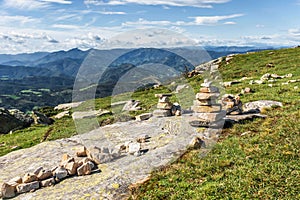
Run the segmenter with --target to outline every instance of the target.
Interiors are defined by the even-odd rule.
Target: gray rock
[[[34,190],[39,189],[40,185],[38,181],[33,181],[35,182],[25,183],[17,185],[17,192],[20,193],[24,193],[29,192]]]
[[[14,131],[20,129],[30,126],[33,121],[31,118],[31,120],[25,117],[20,117],[22,116],[18,113],[14,115],[11,114],[8,110],[4,108],[0,108],[0,133],[1,133],[5,134],[11,132],[9,131]]]
[[[140,101],[135,100],[131,100],[127,102],[124,106],[122,110],[123,111],[132,111],[141,110],[141,107],[139,107]]]
[[[56,180],[58,180],[58,181],[63,179],[67,177],[68,175],[67,169],[66,169],[63,167],[59,167],[54,171],[53,175],[55,176]]]
[[[54,177],[47,179],[40,182],[41,187],[48,187],[54,185],[55,185],[55,181]]]
[[[71,103],[61,104],[59,105],[54,108],[56,110],[69,110],[73,108],[75,108],[82,104],[84,102],[75,102]]]
[[[59,113],[53,117],[56,119],[60,119],[66,116],[67,116],[71,115],[69,113],[69,111],[64,111],[60,113]]]
[[[274,101],[270,100],[259,100],[257,101],[245,103],[243,107],[244,111],[245,112],[249,112],[257,110],[261,111],[264,108],[270,108],[274,106],[282,107],[283,106],[281,102]]]
[[[159,117],[166,117],[171,116],[171,111],[169,110],[154,110],[153,113],[154,116]]]
[[[53,119],[49,118],[44,114],[37,111],[33,111],[32,116],[33,120],[34,118],[34,123],[36,124],[40,124],[51,125],[54,121]]]
[[[135,117],[137,121],[142,121],[147,120],[153,116],[153,114],[151,113],[144,113]]]

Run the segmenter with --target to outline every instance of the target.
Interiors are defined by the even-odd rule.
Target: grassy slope
[[[267,84],[259,85],[249,85],[256,92],[242,97],[242,101],[246,102],[261,99],[277,100],[284,103],[284,107],[265,111],[269,117],[265,120],[259,119],[247,124],[236,124],[233,128],[224,130],[219,142],[206,157],[200,158],[202,150],[194,150],[189,152],[181,159],[167,168],[153,173],[150,181],[135,189],[131,198],[136,199],[300,199],[300,168],[299,164],[300,150],[300,114],[299,89],[293,89],[298,83],[291,83],[287,85],[280,85],[289,79],[283,79],[277,81],[271,89]],[[279,50],[272,53],[268,51],[245,55],[238,55],[227,66],[224,61],[219,69],[225,82],[247,76],[258,80],[264,73],[276,73],[280,75],[293,73],[292,79],[300,79],[300,48]],[[240,92],[242,88],[248,86],[249,80],[228,88],[226,92],[235,94]],[[265,65],[272,61],[276,67],[266,69]],[[245,132],[249,133],[241,136]]]
[[[179,161],[160,171],[153,173],[151,180],[134,191],[132,197],[139,199],[248,199],[252,198],[263,199],[273,198],[288,199],[300,198],[298,192],[300,188],[299,184],[300,172],[299,163],[299,134],[300,130],[299,115],[299,89],[293,89],[298,83],[291,83],[287,85],[280,85],[290,79],[283,79],[273,83],[274,87],[270,87],[266,84],[249,86],[256,92],[242,96],[242,101],[245,102],[262,99],[277,100],[284,103],[284,107],[266,111],[269,117],[265,120],[256,120],[251,123],[235,125],[233,128],[224,130],[219,143],[213,149],[206,157],[200,159],[201,150],[194,150],[189,152]],[[292,79],[300,79],[300,48],[295,49],[285,49],[271,52],[265,51],[253,54],[235,56],[228,66],[223,62],[220,69],[224,81],[228,81],[246,76],[250,76],[257,80],[265,73],[276,73],[280,75],[294,73]],[[71,136],[75,134],[76,129],[71,117],[66,117],[56,121],[52,126],[35,126],[6,135],[0,135],[0,156],[20,148],[27,148],[43,141],[47,134],[47,141]],[[141,100],[143,108],[150,109],[157,103],[153,93],[166,92],[167,89],[162,88],[158,90],[138,91],[131,98]],[[226,89],[226,93],[239,93],[241,89],[248,86],[248,80]],[[111,98],[96,99],[96,108],[109,109]],[[198,88],[202,77],[196,76],[189,80],[190,84]],[[109,118],[113,121],[119,116],[108,115],[98,118],[99,123]],[[276,68],[266,68],[265,65],[271,62],[275,64]],[[84,110],[90,106],[87,102],[80,109]],[[240,136],[243,132],[249,132],[246,136]],[[121,95],[118,99],[126,98]],[[140,112],[129,114],[134,115]]]

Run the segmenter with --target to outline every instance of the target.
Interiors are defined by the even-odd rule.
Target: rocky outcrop
[[[277,107],[281,107],[283,106],[281,102],[274,101],[270,100],[259,100],[257,101],[256,101],[245,103],[243,107],[245,113],[246,112],[260,112],[262,109],[267,108]]]
[[[1,133],[5,134],[11,132],[9,131],[14,131],[20,129],[30,126],[30,125],[33,121],[33,119],[28,116],[20,111],[16,110],[13,110],[12,113],[6,109],[4,108],[0,108],[0,133]]]
[[[32,116],[33,119],[35,124],[39,124],[50,125],[55,121],[53,119],[49,118],[44,114],[37,111],[33,111]]]

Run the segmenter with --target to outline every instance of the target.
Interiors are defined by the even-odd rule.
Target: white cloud
[[[127,13],[123,12],[119,12],[107,11],[101,11],[98,13],[106,15],[124,15]]]
[[[138,21],[130,22],[126,22],[122,23],[122,26],[143,26],[147,25],[160,26],[168,26],[173,24],[175,24],[170,21],[149,21],[142,18],[141,17]]]
[[[4,16],[0,16],[0,25],[15,26],[22,25],[30,23],[37,23],[41,20],[25,16],[16,16],[2,15]]]
[[[188,26],[207,25],[215,25],[220,21],[224,20],[239,17],[244,15],[242,14],[232,14],[234,15],[220,16],[206,16],[188,17],[193,19],[195,20],[190,22],[184,21],[179,21],[173,22],[165,20],[155,21],[151,21],[141,18],[137,21],[130,21],[122,23],[122,26],[138,27],[153,26]],[[226,22],[223,24],[235,24],[235,22]]]
[[[42,0],[42,2],[56,3],[63,4],[72,4],[72,1],[68,0]]]
[[[213,4],[220,4],[229,2],[232,0],[184,0],[186,1],[178,0],[151,0],[153,1],[145,0],[110,0],[106,1],[102,0],[86,0],[83,2],[87,5],[122,5],[131,3],[145,5],[156,5],[175,6],[187,6],[196,7],[207,8],[211,8]]]
[[[35,10],[49,7],[52,4],[50,3],[68,4],[72,4],[72,1],[68,0],[4,0],[2,4],[4,7],[13,8],[21,10]]]
[[[300,37],[300,29],[289,29],[288,31],[289,35],[297,37]]]
[[[237,22],[227,21],[229,22],[224,22],[225,25],[235,25],[236,23]]]
[[[257,24],[256,27],[257,28],[264,28],[265,26],[261,24]]]
[[[44,8],[49,6],[49,4],[48,3],[35,0],[4,0],[3,5],[5,7],[14,8],[22,10],[31,10]]]
[[[231,14],[233,15],[216,16],[203,16],[191,17],[189,18],[194,18],[195,20],[195,24],[198,25],[208,25],[217,24],[218,22],[223,20],[235,18],[243,16],[243,14]]]
[[[81,26],[69,24],[53,24],[52,26],[53,28],[66,29],[78,29],[83,28]]]

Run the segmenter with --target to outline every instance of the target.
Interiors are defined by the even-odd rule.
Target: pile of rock
[[[149,139],[151,138],[150,136],[146,134],[142,134],[137,137],[135,141],[127,141],[122,144],[116,146],[116,148],[119,152],[129,154],[129,155],[140,156],[146,153],[147,150],[142,148],[144,143],[149,142],[150,142]]]
[[[154,109],[153,115],[157,117],[165,117],[172,116],[171,110],[173,105],[170,101],[169,97],[173,96],[171,95],[173,94],[155,94],[155,97],[159,98],[156,111]]]
[[[196,117],[189,123],[193,126],[200,127],[212,127],[217,126],[222,123],[221,122],[225,114],[222,110],[222,105],[217,103],[217,100],[220,94],[218,87],[212,86],[212,82],[205,80],[201,85],[200,91],[196,94],[196,99],[193,104],[192,109],[194,112],[193,116]]]
[[[225,94],[222,98],[222,103],[223,105],[226,109],[226,114],[229,115],[229,114],[233,115],[237,115],[243,113],[243,105],[240,99],[240,96],[238,95],[235,96],[231,94]]]
[[[14,197],[18,194],[35,191],[36,190],[43,187],[47,187],[52,186],[58,183],[65,178],[70,177],[76,175],[80,176],[84,175],[88,175],[94,172],[100,171],[98,170],[94,160],[88,157],[88,150],[83,146],[76,152],[77,158],[72,157],[65,153],[62,157],[60,165],[55,167],[51,169],[46,169],[42,167],[37,168],[34,172],[27,173],[22,177],[16,177],[4,183],[1,188],[1,193],[0,197],[5,198],[10,198]],[[77,157],[85,157],[80,159]]]

